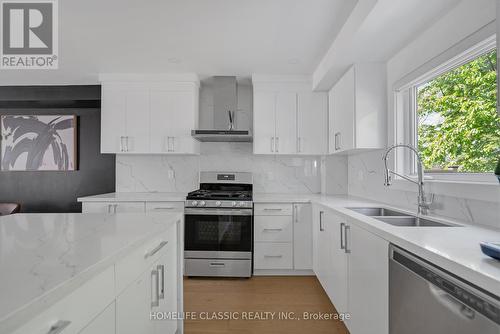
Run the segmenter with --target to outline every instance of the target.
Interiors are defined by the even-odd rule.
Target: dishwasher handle
[[[473,309],[459,301],[453,297],[445,291],[441,289],[429,282],[428,281],[428,286],[431,293],[439,303],[445,307],[458,316],[463,318],[467,320],[474,320],[476,313]]]

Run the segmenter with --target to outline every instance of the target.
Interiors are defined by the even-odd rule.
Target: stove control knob
[[[206,202],[204,201],[200,201],[199,205],[201,206],[205,206],[206,204]]]
[[[238,204],[234,201],[231,202],[232,207],[238,206],[236,205]]]
[[[196,201],[192,201],[191,205],[192,203],[192,206],[197,206],[198,204],[198,202]]]
[[[221,201],[216,201],[215,204],[217,206],[221,206],[222,205]]]

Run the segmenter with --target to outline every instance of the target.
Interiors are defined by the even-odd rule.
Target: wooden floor
[[[219,333],[223,334],[234,333],[248,334],[253,333],[267,334],[284,333],[291,334],[296,333],[341,334],[348,333],[343,323],[338,320],[307,320],[301,319],[304,312],[308,312],[336,314],[335,309],[321,287],[316,277],[311,276],[291,277],[260,277],[248,279],[216,279],[190,278],[184,280],[184,312],[194,312],[198,318],[203,315],[213,316],[215,312],[234,312],[241,319],[237,320],[185,320],[185,334],[212,334]],[[257,312],[276,312],[275,318],[279,317],[277,312],[293,312],[299,320],[242,320],[243,312],[254,312],[245,314],[249,316],[267,316],[263,313],[254,313]]]

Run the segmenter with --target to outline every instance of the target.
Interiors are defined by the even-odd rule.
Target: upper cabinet
[[[199,82],[195,75],[176,76],[144,77],[121,75],[102,75],[101,136],[101,153],[138,154],[199,154],[199,143],[191,137],[191,130],[197,128],[199,95]]]
[[[386,146],[386,129],[385,124],[387,108],[386,81],[386,71],[385,64],[379,63],[363,63],[352,66],[339,80],[330,91],[328,95],[329,101],[329,153],[333,154],[382,148]]]
[[[311,82],[306,78],[297,78],[296,76],[282,77],[253,76],[254,99],[253,103],[254,117],[254,154],[307,155],[321,155],[327,152],[327,94],[320,92],[311,92]]]

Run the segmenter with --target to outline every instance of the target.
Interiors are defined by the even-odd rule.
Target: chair
[[[0,203],[0,216],[4,215],[8,215],[18,213],[20,212],[20,204],[16,203]]]

